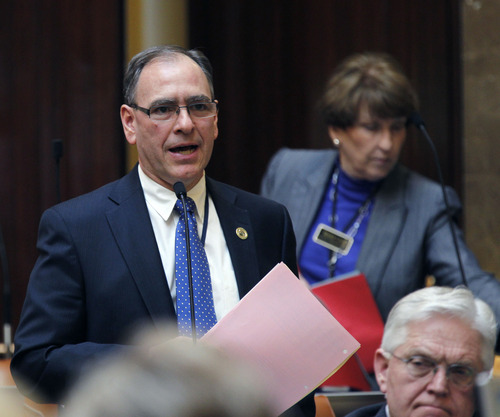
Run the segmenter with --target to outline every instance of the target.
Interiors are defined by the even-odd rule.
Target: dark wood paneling
[[[328,76],[341,59],[352,53],[369,50],[385,51],[392,54],[401,62],[420,95],[422,116],[438,150],[446,182],[461,191],[461,117],[459,1],[449,0],[437,1],[431,0],[294,0],[290,1],[268,0],[211,0],[190,0],[190,46],[202,48],[214,65],[216,93],[221,102],[219,123],[220,134],[208,172],[213,176],[257,193],[261,177],[272,154],[282,146],[316,148],[329,146],[324,125],[317,115],[315,106]],[[413,128],[402,155],[403,162],[425,175],[436,178],[436,170],[427,144]]]
[[[64,153],[61,163],[61,195],[63,200],[87,192],[120,176],[124,170],[124,141],[120,125],[119,112],[123,58],[122,1],[76,0],[68,1],[30,0],[19,2],[1,2],[0,9],[2,20],[2,36],[0,40],[0,173],[0,220],[4,235],[12,284],[14,329],[17,324],[30,272],[36,257],[35,247],[38,224],[42,211],[57,202],[55,172],[55,161],[52,154],[52,141],[60,138],[63,142]]]

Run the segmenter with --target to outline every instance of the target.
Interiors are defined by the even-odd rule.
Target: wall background
[[[16,327],[24,299],[29,276],[37,256],[36,243],[38,225],[42,211],[58,202],[57,189],[60,184],[60,193],[63,200],[85,193],[115,179],[125,171],[124,143],[118,111],[121,101],[121,78],[123,62],[123,3],[119,0],[76,0],[72,1],[42,0],[26,0],[21,2],[0,1],[0,15],[2,19],[2,35],[0,39],[0,221],[5,245],[8,269],[10,273],[10,289],[5,274],[1,274],[2,284],[2,296],[0,318]],[[63,156],[60,163],[60,179],[56,177],[56,164],[53,152],[54,139],[62,140]]]
[[[463,32],[464,102],[464,144],[465,168],[464,172],[465,200],[465,227],[467,241],[478,257],[483,268],[493,272],[500,278],[500,160],[500,29],[498,25],[500,18],[500,2],[493,0],[468,0],[463,3]]]

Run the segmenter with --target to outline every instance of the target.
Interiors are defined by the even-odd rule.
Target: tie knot
[[[185,198],[186,203],[186,207],[187,211],[194,214],[196,206],[194,201],[189,197]],[[183,215],[183,207],[182,200],[178,199],[175,204],[175,208],[177,212],[181,215]]]

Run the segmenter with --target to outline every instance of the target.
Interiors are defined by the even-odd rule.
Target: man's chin
[[[432,406],[420,406],[412,412],[411,417],[455,417],[456,415],[447,410],[443,408]]]
[[[176,178],[173,179],[172,187],[176,182],[182,182],[184,185],[187,191],[188,191],[194,187],[199,182],[203,175],[203,171],[202,173],[197,172],[194,174],[190,174],[180,175]]]

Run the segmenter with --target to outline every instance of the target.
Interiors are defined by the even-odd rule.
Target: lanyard
[[[347,234],[352,237],[354,237],[363,219],[366,215],[368,211],[370,205],[379,187],[378,183],[371,191],[370,193],[363,203],[354,214],[344,228],[342,232]],[[338,195],[338,187],[339,169],[337,165],[334,172],[332,177],[333,189],[333,193],[332,198],[333,202],[332,213],[332,227],[336,228],[335,227],[336,219],[336,215]]]
[[[380,186],[380,183],[375,185],[365,200],[347,223],[342,232],[353,238],[355,237],[363,220],[368,213],[371,204]],[[332,216],[331,223],[333,228],[335,228],[337,214],[338,186],[339,175],[340,175],[339,163],[337,163],[332,177],[333,190],[331,198],[333,203],[332,206]],[[330,277],[334,276],[336,264],[339,257],[344,255],[334,251],[330,251],[329,269]]]
[[[204,216],[202,230],[202,235],[200,241],[201,239],[202,246],[204,246],[206,237],[208,224],[209,206],[208,193],[208,189],[206,192],[205,205],[204,212]]]

